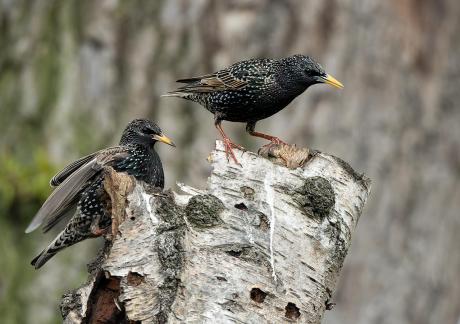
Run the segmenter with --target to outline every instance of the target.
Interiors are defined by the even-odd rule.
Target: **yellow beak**
[[[176,146],[172,141],[172,140],[163,134],[159,135],[156,135],[156,134],[152,137],[156,140],[163,143],[170,145],[174,147],[176,147]]]
[[[332,76],[328,74],[327,73],[326,77],[322,78],[323,82],[330,85],[340,89],[342,89],[344,88],[343,84]]]

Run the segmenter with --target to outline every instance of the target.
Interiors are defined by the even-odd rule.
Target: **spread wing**
[[[77,203],[79,194],[85,187],[88,181],[103,170],[106,165],[111,165],[118,160],[126,157],[129,153],[128,149],[120,146],[103,150],[95,153],[85,163],[81,162],[79,167],[74,167],[72,172],[67,172],[63,178],[63,182],[58,185],[48,198],[34,217],[32,221],[26,229],[26,233],[30,233],[44,223],[44,230],[47,231],[59,221],[67,212],[71,208]]]
[[[94,156],[99,152],[95,152],[95,153],[88,155],[77,160],[73,162],[67,166],[62,170],[55,175],[50,181],[50,185],[53,187],[56,187],[62,183],[68,176],[74,172],[79,168],[90,161],[90,160],[94,158]]]

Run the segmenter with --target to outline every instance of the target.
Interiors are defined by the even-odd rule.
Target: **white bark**
[[[112,248],[107,250],[92,267],[89,283],[66,297],[63,303],[63,314],[68,323],[77,323],[86,320],[123,318],[144,323],[277,323],[293,321],[301,323],[319,323],[330,300],[355,228],[369,193],[369,181],[356,173],[345,163],[335,157],[321,153],[314,153],[302,168],[288,169],[254,153],[235,151],[242,167],[227,162],[221,141],[209,159],[213,167],[206,190],[199,190],[182,185],[185,194],[167,193],[165,197],[159,196],[141,184],[137,184],[127,198],[126,220],[120,224]],[[270,158],[289,162],[292,156],[281,156],[283,152],[266,150],[265,154],[277,156]],[[302,165],[308,155],[308,150],[300,160]],[[109,298],[104,297],[104,291],[109,291]]]

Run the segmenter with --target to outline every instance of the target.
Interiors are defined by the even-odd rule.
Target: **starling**
[[[295,98],[313,84],[324,83],[340,88],[344,88],[342,84],[332,76],[326,73],[322,67],[310,57],[303,55],[294,55],[289,57],[277,60],[271,59],[252,59],[235,63],[227,68],[211,74],[185,79],[176,80],[185,85],[172,92],[168,92],[165,96],[181,97],[201,104],[209,111],[214,114],[214,122],[223,139],[227,156],[232,158],[238,164],[231,148],[243,148],[233,143],[225,134],[221,125],[222,120],[247,123],[246,130],[250,135],[266,139],[276,144],[284,143],[279,138],[254,131],[257,121],[270,117],[284,108]]]
[[[129,123],[123,133],[118,146],[107,148],[84,157],[70,164],[51,179],[50,183],[55,189],[42,206],[26,230],[26,234],[43,225],[43,231],[47,232],[68,214],[73,213],[72,217],[64,229],[31,263],[37,270],[60,250],[77,243],[87,238],[96,237],[105,233],[111,224],[111,216],[106,207],[107,195],[104,190],[103,184],[105,168],[111,166],[116,172],[125,172],[139,180],[156,187],[163,189],[164,185],[164,175],[161,161],[154,148],[154,144],[158,141],[174,146],[173,142],[163,134],[160,128],[154,123],[148,120],[136,119]]]

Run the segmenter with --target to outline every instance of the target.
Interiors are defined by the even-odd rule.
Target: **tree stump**
[[[113,215],[117,220],[125,219],[118,227],[95,262],[89,266],[89,278],[86,284],[65,296],[61,304],[62,313],[66,323],[185,323],[320,323],[325,310],[331,307],[331,299],[355,228],[369,194],[370,182],[365,176],[357,174],[350,166],[338,158],[323,153],[283,146],[270,146],[260,151],[260,155],[250,152],[234,151],[243,167],[227,162],[222,143],[218,141],[216,147],[208,159],[213,167],[206,189],[200,190],[179,184],[183,193],[165,192],[159,193],[143,184],[125,185],[133,180],[129,176],[118,174],[116,181],[106,181],[106,188],[114,206],[126,205],[124,209],[113,208],[112,213],[124,213],[123,217]],[[117,183],[117,194],[111,193],[110,183]],[[116,176],[109,172],[108,177]]]

